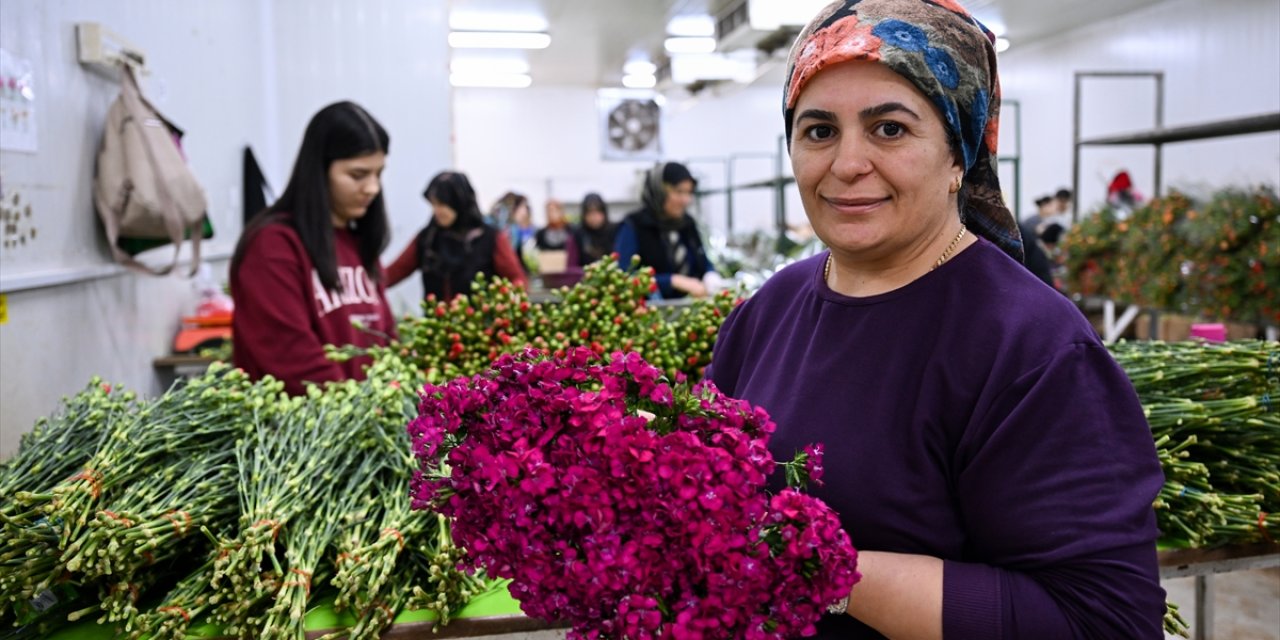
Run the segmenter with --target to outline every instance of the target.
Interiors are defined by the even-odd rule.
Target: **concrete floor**
[[[1211,637],[1217,640],[1280,640],[1280,567],[1260,570],[1231,572],[1214,576],[1215,588],[1215,623]],[[1194,591],[1194,577],[1163,580],[1168,600],[1178,605],[1181,614],[1191,627],[1193,638],[1196,629]]]

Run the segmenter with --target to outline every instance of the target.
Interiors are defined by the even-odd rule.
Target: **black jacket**
[[[687,294],[670,286],[670,275],[680,274],[699,279],[713,269],[708,258],[696,224],[687,214],[669,229],[664,229],[654,213],[646,208],[630,213],[622,223],[624,228],[619,230],[619,249],[624,249],[624,239],[627,235],[627,228],[634,233],[635,254],[640,256],[640,265],[654,267],[663,298],[680,298]],[[677,241],[673,245],[666,237],[669,231],[675,231]],[[623,260],[629,256],[619,255]],[[683,252],[683,260],[678,259]]]
[[[613,252],[617,227],[611,223],[606,222],[604,226],[598,229],[591,229],[581,225],[574,228],[574,237],[578,248],[580,265],[584,267],[598,261]]]
[[[468,229],[460,233],[431,224],[420,232],[416,240],[420,271],[425,295],[435,294],[438,299],[448,300],[461,293],[469,293],[475,277],[479,272],[490,278],[496,273],[493,259],[497,233],[495,229],[487,225]]]
[[[1052,266],[1049,258],[1042,248],[1034,226],[1025,221],[1020,226],[1024,249],[1024,264],[1027,269],[1050,287],[1054,286],[1051,268]]]

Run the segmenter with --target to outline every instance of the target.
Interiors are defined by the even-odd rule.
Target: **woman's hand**
[[[671,286],[676,289],[682,291],[695,298],[702,298],[708,296],[708,291],[706,286],[701,280],[688,276],[680,274],[673,274],[671,277]]]
[[[929,640],[942,638],[942,606],[943,560],[929,556],[871,551],[858,553],[858,569],[863,577],[854,587],[850,595],[848,613],[890,638]]]

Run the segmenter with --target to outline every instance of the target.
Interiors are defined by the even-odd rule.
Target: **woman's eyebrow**
[[[837,119],[834,113],[829,111],[817,109],[807,109],[799,114],[796,118],[797,122],[806,118],[813,119],[825,122],[835,122]]]
[[[888,102],[866,108],[860,112],[860,117],[865,120],[886,115],[890,113],[903,112],[909,115],[916,120],[922,120],[919,115],[902,103],[896,102]]]

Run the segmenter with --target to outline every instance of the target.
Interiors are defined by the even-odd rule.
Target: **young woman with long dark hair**
[[[328,359],[323,351],[326,344],[367,346],[386,343],[395,333],[395,320],[386,300],[379,255],[388,243],[388,223],[380,187],[389,145],[389,134],[362,107],[350,102],[338,102],[321,109],[309,122],[289,181],[281,197],[250,221],[239,240],[229,270],[234,302],[233,339],[234,363],[255,378],[270,375],[283,380],[289,393],[302,393],[303,383],[362,378],[367,359],[359,358],[340,363]]]

